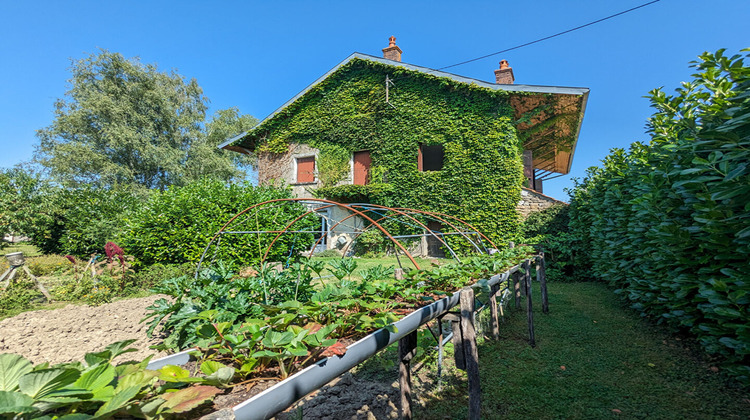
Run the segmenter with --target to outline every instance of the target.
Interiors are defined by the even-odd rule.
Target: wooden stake
[[[534,327],[533,314],[532,295],[531,284],[530,265],[530,261],[526,260],[523,264],[525,270],[524,279],[525,286],[527,290],[527,313],[528,323],[529,339],[529,343],[531,347],[535,347],[535,340]]]
[[[520,274],[518,270],[512,274],[512,275],[514,291],[515,305],[516,309],[520,309],[521,307],[521,296],[519,278]]]
[[[31,278],[32,278],[35,283],[37,287],[42,293],[44,295],[48,302],[52,302],[52,298],[46,289],[40,281],[30,272],[29,268],[24,265],[23,268],[27,275]]]
[[[466,370],[466,366],[464,354],[464,348],[463,344],[462,331],[460,325],[460,321],[451,320],[451,325],[453,334],[451,340],[453,344],[454,348],[454,358],[455,364],[457,369]]]
[[[500,285],[496,284],[492,286],[490,295],[489,299],[490,311],[491,316],[490,321],[491,332],[493,339],[498,340],[499,338],[499,321],[498,312],[497,295],[499,291],[499,286]]]
[[[401,403],[401,418],[407,420],[412,419],[412,414],[411,405],[412,401],[411,394],[411,379],[410,362],[416,353],[417,341],[417,330],[411,333],[399,340],[398,348],[399,356],[399,379]]]
[[[542,301],[542,309],[544,314],[549,314],[549,306],[547,288],[545,266],[544,253],[542,252],[537,260],[536,268],[537,274],[537,280],[539,281],[540,285]]]
[[[5,291],[10,285],[11,280],[13,279],[16,273],[17,267],[10,267],[0,278],[0,280],[4,280],[1,287],[0,288],[1,291]]]
[[[461,313],[461,329],[463,337],[463,344],[464,354],[466,361],[466,369],[468,378],[469,398],[469,419],[479,419],[481,408],[481,390],[479,374],[478,357],[478,352],[476,340],[476,333],[473,322],[475,305],[474,298],[474,291],[470,288],[466,288],[461,291],[460,299]]]

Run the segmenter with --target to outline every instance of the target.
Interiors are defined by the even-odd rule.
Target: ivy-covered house
[[[383,49],[383,58],[357,53],[352,54],[279,108],[250,131],[229,140],[218,147],[238,152],[257,155],[259,181],[289,184],[298,197],[323,197],[335,200],[417,208],[451,214],[465,220],[500,242],[506,241],[517,232],[521,220],[517,206],[533,199],[543,203],[542,182],[551,177],[569,172],[589,92],[587,88],[540,86],[514,84],[513,69],[503,60],[495,73],[495,84],[401,62],[402,52],[391,36],[389,47]]]

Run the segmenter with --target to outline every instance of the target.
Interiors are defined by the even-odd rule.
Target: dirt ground
[[[160,343],[161,339],[156,336],[150,339],[146,336],[147,324],[138,322],[147,314],[146,308],[157,299],[167,296],[155,295],[146,297],[118,301],[100,306],[70,305],[60,309],[31,311],[0,321],[0,353],[13,353],[22,355],[35,364],[48,362],[52,364],[73,361],[82,361],[85,353],[100,351],[108,344],[127,339],[138,339],[131,346],[139,350],[124,355],[115,362],[126,360],[141,360],[151,354],[160,357],[166,354],[159,354],[147,347]]]

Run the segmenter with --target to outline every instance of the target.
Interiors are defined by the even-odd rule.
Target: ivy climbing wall
[[[273,174],[264,174],[263,162],[274,162],[280,169],[300,143],[317,149],[317,166],[316,195],[332,199],[354,202],[368,201],[377,204],[407,207],[452,214],[473,224],[499,243],[510,241],[520,228],[517,210],[523,179],[520,141],[514,125],[514,110],[509,104],[509,94],[405,69],[355,58],[293,103],[252,131],[243,141],[254,145],[259,156],[261,179],[276,178]],[[363,150],[370,151],[372,162],[369,185],[340,185],[349,175],[351,153]],[[419,146],[441,145],[445,148],[442,170],[421,172],[418,167]],[[393,81],[386,98],[386,76]]]

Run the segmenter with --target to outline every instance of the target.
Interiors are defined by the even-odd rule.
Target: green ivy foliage
[[[326,185],[318,194],[330,198],[367,199],[375,204],[409,207],[452,214],[474,225],[498,242],[506,242],[518,233],[520,223],[515,209],[519,200],[522,181],[521,144],[512,120],[513,110],[509,105],[507,92],[496,91],[404,69],[363,60],[354,59],[309,91],[304,96],[256,129],[242,141],[257,145],[258,152],[285,153],[290,143],[304,143],[320,149],[323,153],[334,146],[348,154],[360,150],[370,150],[373,168],[379,168],[384,182],[393,188],[372,185],[364,187]],[[419,144],[444,146],[444,165],[442,171],[420,172],[417,164]],[[387,104],[385,92],[386,74],[396,82],[391,87]],[[319,171],[327,172],[320,164]]]
[[[126,253],[135,257],[137,265],[197,263],[210,240],[219,229],[238,213],[255,204],[272,199],[291,198],[290,190],[266,186],[254,187],[248,184],[229,184],[215,180],[203,180],[181,187],[173,187],[163,192],[155,192],[145,204],[128,218],[122,240],[122,245]],[[208,258],[217,258],[233,266],[256,264],[275,234],[228,234],[222,236],[220,245]],[[277,204],[257,213],[251,213],[232,225],[230,230],[245,231],[278,230],[305,211],[304,207],[295,203],[287,202]],[[273,261],[286,259],[290,253],[308,249],[312,242],[312,234],[282,235],[271,250],[268,258]],[[295,224],[295,229],[301,230],[307,227],[306,221]]]
[[[728,57],[720,50],[714,54],[704,53],[693,66],[698,70],[691,82],[683,83],[673,97],[658,89],[650,92],[651,105],[657,110],[647,124],[653,139],[649,145],[634,143],[628,151],[614,150],[604,161],[603,167],[590,169],[586,178],[573,189],[570,212],[572,243],[585,259],[578,261],[596,277],[608,282],[643,315],[647,315],[694,333],[708,352],[725,357],[728,371],[750,385],[750,209],[750,69],[743,61],[749,54]]]

